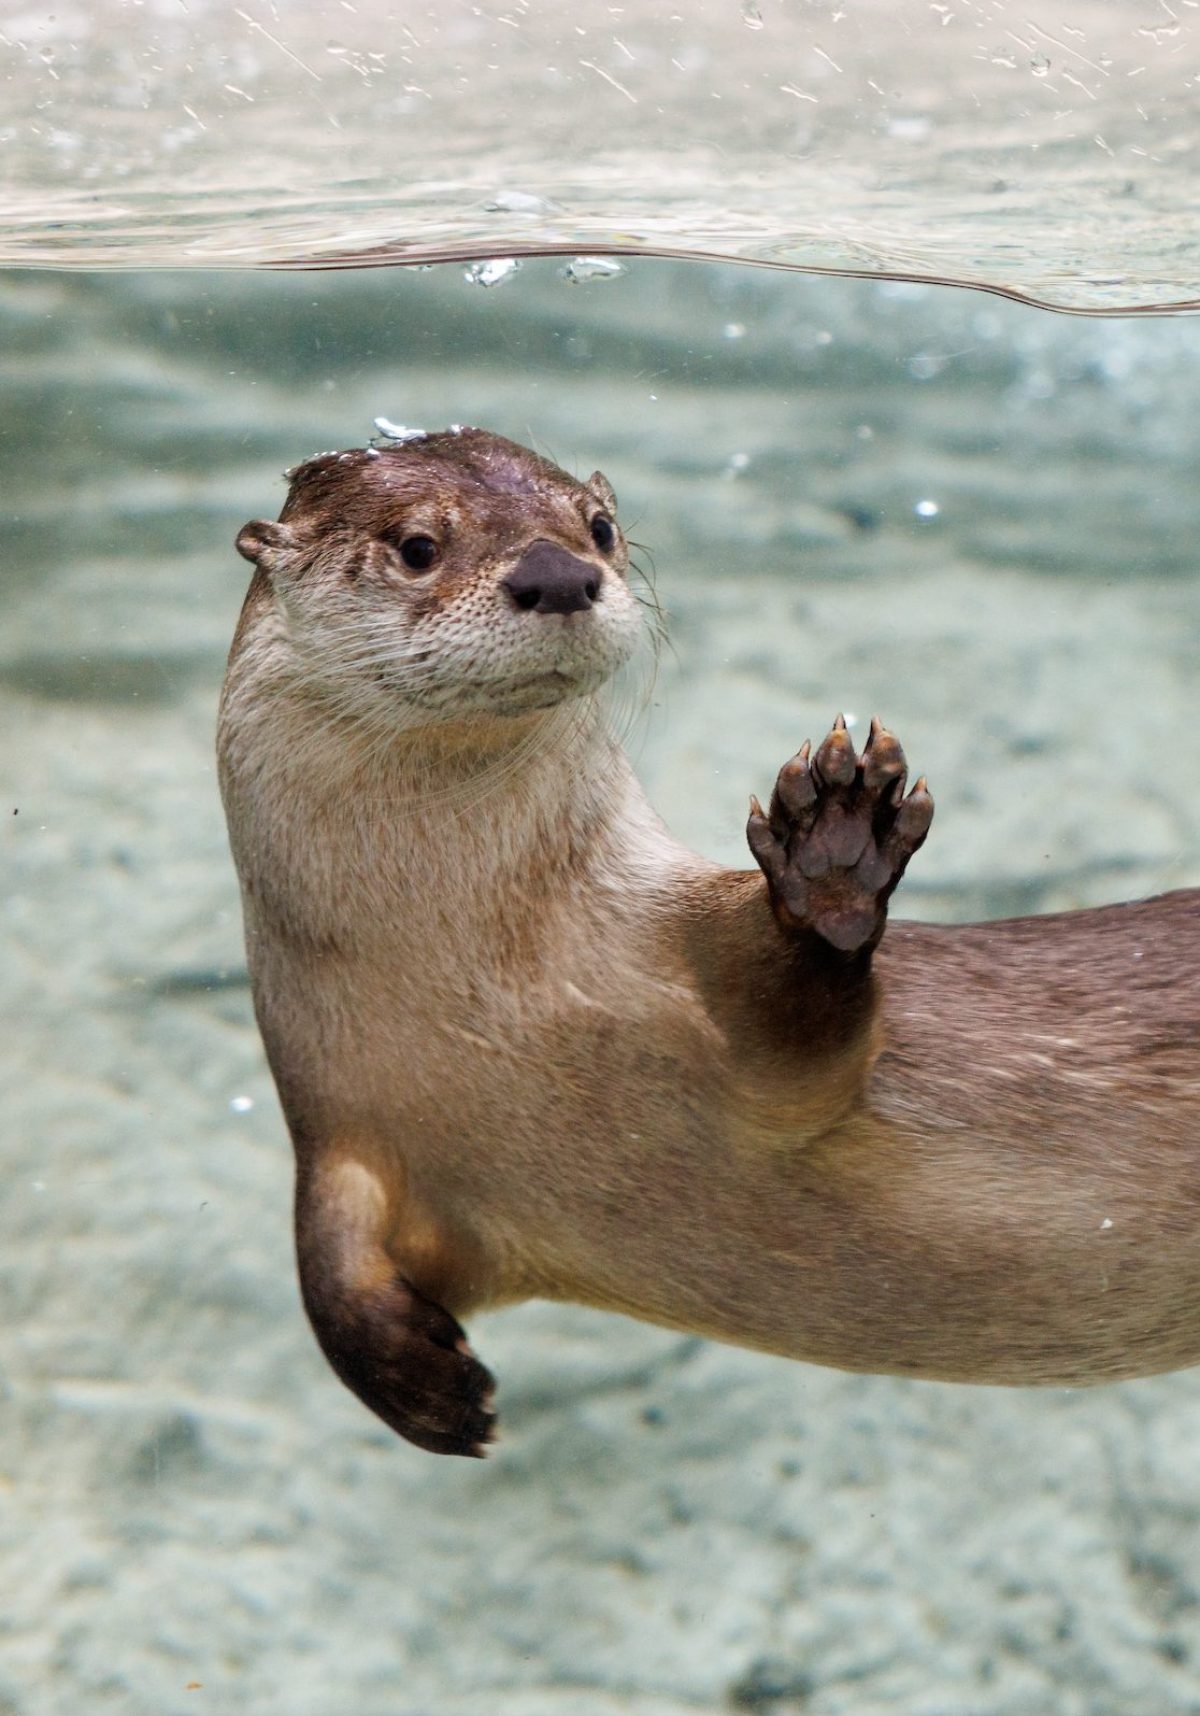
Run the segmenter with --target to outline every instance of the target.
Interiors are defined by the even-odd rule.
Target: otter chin
[[[255,1010],[296,1153],[296,1231],[301,1290],[317,1339],[339,1377],[398,1434],[430,1451],[479,1456],[495,1435],[494,1382],[462,1332],[473,1311],[539,1297],[596,1306],[817,1364],[969,1383],[1097,1383],[1200,1363],[1200,892],[1182,892],[1131,905],[952,928],[887,922],[890,897],[931,828],[933,798],[879,720],[857,751],[842,720],[782,765],[765,806],[753,798],[746,832],[754,867],[725,870],[677,843],[649,807],[594,694],[631,658],[643,631],[613,489],[598,471],[582,482],[514,441],[469,428],[319,456],[294,469],[280,518],[247,524],[236,545],[256,567],[229,658],[219,722],[220,781],[242,893]]]
[[[550,709],[574,697],[581,696],[594,687],[589,687],[559,675],[545,675],[512,687],[508,695],[497,699],[496,708],[499,713],[516,714]]]

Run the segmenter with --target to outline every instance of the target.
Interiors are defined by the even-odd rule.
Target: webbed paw
[[[495,1434],[494,1379],[470,1350],[464,1331],[452,1315],[398,1277],[385,1287],[365,1290],[356,1300],[352,1314],[314,1321],[321,1344],[339,1376],[391,1429],[420,1448],[436,1453],[483,1457]]]
[[[767,813],[754,797],[746,833],[752,853],[766,876],[772,908],[779,923],[789,931],[808,929],[847,955],[875,945],[883,931],[887,901],[930,828],[934,806],[923,776],[905,797],[907,765],[900,743],[874,717],[863,753],[857,756],[841,715],[814,756],[808,743],[780,771]]]

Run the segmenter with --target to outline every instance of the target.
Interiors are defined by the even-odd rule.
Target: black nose
[[[502,582],[520,609],[542,613],[568,614],[589,609],[597,599],[601,582],[601,572],[558,545],[545,540],[538,540],[528,548],[514,569]]]

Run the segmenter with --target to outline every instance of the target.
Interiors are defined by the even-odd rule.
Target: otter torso
[[[748,834],[761,871],[723,871],[676,844],[650,811],[593,695],[634,644],[638,620],[610,490],[599,476],[582,485],[511,443],[471,430],[372,453],[328,456],[300,469],[279,525],[249,525],[239,544],[259,567],[231,658],[221,722],[222,782],[243,890],[256,1009],[298,1155],[298,1240],[304,1297],[321,1343],[341,1376],[399,1432],[437,1451],[478,1452],[491,1427],[490,1380],[463,1342],[456,1316],[531,1296],[576,1300],[825,1364],[970,1381],[1088,1382],[1200,1361],[1200,895],[962,930],[884,923],[886,901],[933,814],[922,782],[905,797],[903,754],[879,727],[857,758],[842,727],[784,767],[768,812],[755,805]]]

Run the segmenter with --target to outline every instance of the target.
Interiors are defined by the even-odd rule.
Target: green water
[[[241,523],[279,509],[283,468],[322,448],[363,444],[377,414],[408,424],[479,423],[540,447],[572,470],[607,472],[669,620],[670,643],[630,744],[652,797],[677,833],[716,858],[742,865],[746,798],[837,711],[886,717],[936,791],[939,821],[895,902],[905,913],[950,920],[1081,905],[1200,882],[1200,757],[1189,736],[1196,713],[1199,322],[1070,320],[963,292],[641,261],[616,280],[572,287],[545,261],[486,291],[452,268],[357,275],[7,275],[0,293],[3,811],[6,1197],[0,1202],[6,1425],[0,1456],[0,1711],[395,1716],[666,1716],[744,1709],[826,1716],[1176,1713],[1200,1710],[1197,1385],[1191,1374],[1091,1393],[972,1391],[818,1372],[580,1312],[536,1306],[484,1319],[472,1334],[500,1378],[505,1441],[484,1467],[437,1461],[397,1442],[341,1388],[319,1358],[300,1311],[289,1245],[290,1154],[253,1027],[211,754],[214,702],[247,571],[230,546]]]

